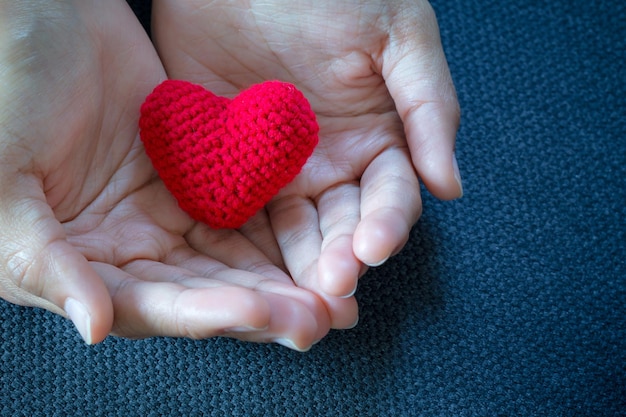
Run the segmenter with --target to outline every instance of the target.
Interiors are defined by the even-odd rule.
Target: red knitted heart
[[[258,84],[242,92],[232,100],[217,96],[200,86],[184,81],[168,80],[156,87],[141,107],[140,134],[147,153],[160,177],[183,209],[193,218],[215,228],[238,228],[275,196],[279,190],[294,179],[318,143],[318,127],[315,116],[306,98],[291,84],[275,81]]]

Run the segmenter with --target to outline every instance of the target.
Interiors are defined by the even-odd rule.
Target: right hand
[[[218,95],[231,96],[255,83],[277,79],[295,84],[310,101],[320,126],[319,144],[300,174],[265,207],[271,221],[268,227],[279,242],[287,269],[298,285],[319,295],[325,302],[335,328],[352,327],[358,318],[358,309],[353,295],[359,278],[368,266],[379,265],[402,248],[421,212],[420,180],[440,199],[460,198],[462,189],[454,155],[455,139],[459,121],[459,106],[441,43],[435,13],[426,0],[274,0],[267,3],[243,0],[155,0],[152,25],[155,44],[169,76],[201,84]]]

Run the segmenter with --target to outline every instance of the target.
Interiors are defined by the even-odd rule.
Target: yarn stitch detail
[[[251,86],[233,99],[218,96],[199,85],[179,80],[167,80],[157,86],[142,105],[139,124],[141,140],[154,167],[167,188],[177,200],[180,207],[194,219],[215,228],[238,228],[263,207],[286,185],[298,175],[317,144],[319,128],[313,111],[304,95],[291,84],[278,81],[269,81]]]

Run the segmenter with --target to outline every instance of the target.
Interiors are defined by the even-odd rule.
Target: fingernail
[[[293,350],[300,352],[304,352],[308,351],[312,347],[302,348],[298,347],[293,341],[287,338],[278,338],[274,340],[274,342],[281,345]]]
[[[358,315],[354,323],[351,325],[347,327],[346,326],[346,330],[355,328],[358,324],[359,323],[359,319],[360,319]]]
[[[237,333],[252,332],[263,331],[267,330],[269,326],[259,327],[244,325],[242,326],[237,326],[228,328],[223,331],[230,334],[230,332]]]
[[[92,345],[91,326],[91,318],[84,304],[72,298],[67,298],[64,307],[65,311],[75,326],[85,343],[89,345]]]
[[[365,263],[370,267],[377,267],[382,265],[390,258],[388,257],[387,257],[382,260],[376,263]]]
[[[463,195],[463,188],[462,181],[459,168],[458,166],[458,162],[454,153],[453,152],[452,161],[453,167],[455,180],[457,181],[459,187],[460,193],[459,197],[460,199]]]
[[[355,286],[354,287],[351,291],[351,292],[345,295],[339,297],[339,298],[344,299],[346,299],[352,297],[356,293],[358,286],[358,282],[359,281],[355,282]]]

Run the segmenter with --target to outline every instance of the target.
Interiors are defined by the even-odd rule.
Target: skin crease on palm
[[[267,257],[280,264],[281,255],[287,270],[299,286],[312,290],[322,298],[330,314],[332,327],[351,327],[359,317],[353,296],[358,279],[370,266],[379,265],[402,248],[421,212],[418,175],[434,195],[443,199],[460,198],[462,190],[453,152],[459,117],[458,103],[441,44],[434,12],[426,1],[258,1],[154,0],[153,5],[153,39],[169,77],[200,83],[218,95],[233,96],[244,87],[269,79],[278,79],[294,83],[309,99],[320,123],[320,144],[300,175],[277,196],[254,223]],[[279,247],[269,244],[275,237]]]

